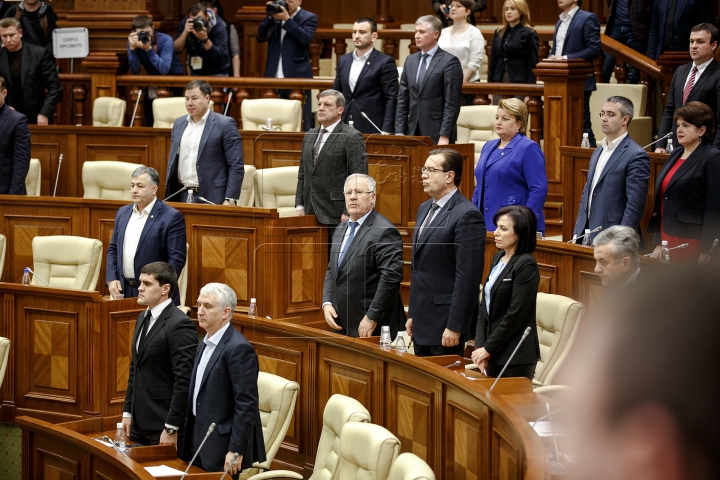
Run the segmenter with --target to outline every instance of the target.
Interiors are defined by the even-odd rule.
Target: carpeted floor
[[[21,480],[21,429],[11,424],[0,424],[0,479],[5,480]]]

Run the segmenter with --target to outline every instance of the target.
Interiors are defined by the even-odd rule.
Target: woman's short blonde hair
[[[503,12],[505,7],[505,3],[510,2],[520,14],[520,24],[524,26],[532,28],[530,22],[530,10],[528,5],[525,0],[503,0],[502,6]],[[503,25],[499,31],[499,35],[502,36],[508,28],[510,28],[509,24],[503,13]]]
[[[497,107],[503,109],[507,112],[515,117],[516,121],[520,123],[518,132],[524,135],[526,134],[528,114],[528,109],[524,102],[516,98],[501,99]]]

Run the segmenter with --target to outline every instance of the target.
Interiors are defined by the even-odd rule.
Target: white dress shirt
[[[561,13],[559,17],[561,22],[558,28],[555,40],[556,43],[555,48],[555,56],[562,56],[566,59],[567,55],[563,56],[563,51],[565,41],[568,29],[573,18],[579,9],[577,5],[567,13]]]
[[[590,188],[588,199],[588,206],[587,211],[589,216],[594,190],[598,182],[602,172],[617,146],[624,140],[628,133],[627,132],[611,142],[608,143],[607,138],[603,139],[601,143],[602,151],[598,160]]]
[[[186,187],[198,187],[199,183],[196,166],[201,138],[210,112],[209,107],[208,110],[198,122],[194,122],[190,115],[187,116],[187,125],[183,133],[180,144],[179,161],[177,172],[179,182]]]
[[[278,66],[275,78],[285,78],[283,73],[282,56],[282,45],[284,38],[286,34],[286,30],[282,27],[281,32],[280,53],[279,57]],[[294,18],[300,10],[302,8],[298,6],[297,10],[289,18]],[[285,25],[286,21],[282,21],[281,24],[283,26]]]
[[[209,338],[207,334],[202,341],[205,343],[205,348],[200,359],[196,373],[192,407],[193,415],[196,415],[196,410],[197,398],[201,385],[205,370],[212,355],[219,342],[222,338],[226,331],[231,325],[229,321]]]
[[[322,136],[318,131],[318,136],[319,138],[315,141],[320,143],[320,146],[318,150],[318,156],[321,151],[326,141],[329,136],[337,126],[340,123],[341,119],[339,119],[334,123],[327,127],[320,126],[328,131]],[[296,205],[296,210],[304,210],[304,205]],[[309,160],[312,161],[312,159]]]
[[[694,85],[696,85],[701,76],[706,69],[713,60],[714,62],[714,58],[712,58],[705,63],[698,65],[696,65],[697,71],[695,76]],[[686,78],[684,83],[683,90],[689,81],[692,74],[692,67],[691,67]]]
[[[354,51],[352,57],[352,62],[348,78],[348,82],[351,92],[354,92],[357,80],[371,53],[373,52],[374,48],[371,47],[365,54],[359,57],[357,55],[357,50]]]
[[[134,259],[142,232],[152,210],[157,200],[156,196],[152,202],[145,207],[142,211],[138,211],[137,204],[133,206],[132,212],[127,224],[124,235],[122,260],[123,264],[123,274],[126,279],[135,279],[134,263]]]

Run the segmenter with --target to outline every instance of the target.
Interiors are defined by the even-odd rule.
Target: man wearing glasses
[[[330,259],[325,278],[323,297],[323,310],[327,324],[339,333],[354,337],[380,336],[381,326],[389,326],[393,339],[405,321],[402,299],[399,292],[403,274],[402,240],[399,231],[390,221],[374,210],[376,195],[376,182],[372,177],[362,174],[352,174],[345,181],[344,194],[349,220],[341,223],[335,231],[330,252]]]
[[[420,205],[418,210],[412,244],[411,288],[406,329],[413,339],[416,356],[462,355],[467,336],[476,321],[479,289],[484,267],[485,225],[483,215],[457,188],[462,179],[463,159],[460,153],[451,149],[442,148],[430,151],[422,171],[422,183],[424,191],[432,198]]]

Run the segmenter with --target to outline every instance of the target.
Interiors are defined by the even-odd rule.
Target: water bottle
[[[354,129],[354,121],[352,120],[350,120],[349,123],[350,128]]]
[[[255,298],[251,298],[250,306],[249,307],[248,312],[248,316],[253,318],[257,318],[258,314],[256,300]]]
[[[186,203],[191,204],[195,203],[193,195],[193,191],[191,188],[188,192],[186,200]]]
[[[273,125],[272,118],[267,118],[265,128],[270,131],[271,131],[274,129]]]
[[[666,147],[665,149],[667,154],[668,154],[672,153],[674,149],[672,141],[672,139],[668,139],[667,142]]]
[[[659,256],[659,261],[665,263],[671,262],[670,261],[670,255],[668,247],[668,243],[666,240],[662,240],[661,248]]]
[[[407,353],[407,348],[405,344],[404,337],[404,331],[399,331],[397,337],[395,347],[396,352],[401,353]]]
[[[591,230],[589,229],[585,229],[584,232],[583,240],[582,241],[582,245],[587,246],[592,246],[592,243],[590,238],[591,236]]]
[[[381,347],[390,347],[391,345],[391,336],[389,326],[383,326],[381,328],[381,332],[380,341],[379,343]]]
[[[21,282],[22,285],[31,285],[30,273],[29,268],[25,267],[24,270]]]
[[[117,428],[114,441],[115,444],[120,450],[125,451],[126,447],[126,439],[122,423],[117,423]]]
[[[581,147],[584,148],[591,148],[590,144],[589,139],[588,133],[583,133],[583,137],[581,143]]]

